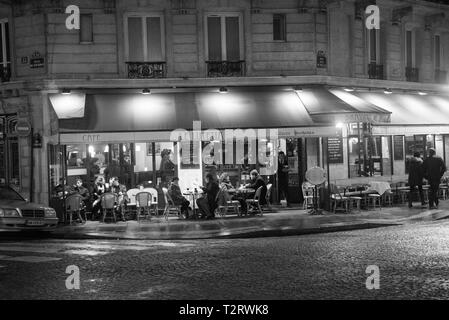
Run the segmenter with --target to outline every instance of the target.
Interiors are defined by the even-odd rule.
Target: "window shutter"
[[[147,61],[155,61],[159,62],[165,60],[163,56],[162,48],[161,29],[161,17],[146,17],[147,39],[147,48],[148,56]]]
[[[208,59],[212,61],[219,61],[223,60],[222,57],[221,34],[221,21],[220,17],[208,17],[207,20],[208,44]]]
[[[135,62],[143,62],[144,60],[143,42],[142,27],[142,18],[138,17],[129,17],[128,20],[128,61]]]
[[[240,60],[240,49],[239,26],[239,17],[226,17],[226,48],[227,60],[234,61]]]

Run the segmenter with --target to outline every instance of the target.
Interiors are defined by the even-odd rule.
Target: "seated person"
[[[126,204],[130,202],[128,196],[126,192],[127,190],[125,185],[119,183],[119,178],[115,176],[110,179],[110,185],[108,190],[107,188],[107,192],[109,192],[114,193],[117,197],[117,202],[119,211],[122,217],[122,220],[124,221],[126,220],[124,215],[125,211]]]
[[[181,212],[185,217],[187,220],[189,217],[189,209],[190,201],[183,196],[180,189],[179,184],[179,178],[174,176],[168,190],[169,194],[173,201],[175,205],[180,205],[181,207]]]
[[[78,194],[82,197],[83,207],[82,211],[86,212],[87,211],[91,212],[90,203],[90,195],[89,190],[85,187],[84,187],[82,179],[78,178],[79,179],[76,179],[75,185],[71,188],[70,195],[73,194]]]
[[[92,204],[92,218],[94,219],[99,218],[101,209],[101,195],[106,192],[104,191],[106,190],[105,186],[105,182],[103,176],[99,175],[96,179],[93,187],[92,194],[93,203]]]
[[[217,200],[217,205],[222,206],[226,206],[228,200],[229,202],[232,198],[228,191],[229,190],[234,189],[230,181],[229,175],[226,173],[222,173],[220,177],[219,178],[219,186],[221,191],[220,195]]]
[[[201,198],[197,199],[197,204],[200,211],[203,217],[207,219],[211,219],[215,217],[215,213],[214,212],[217,207],[216,197],[219,191],[219,186],[211,173],[208,173],[205,178],[206,183],[206,187],[201,187],[205,195]]]
[[[249,183],[244,186],[245,188],[254,189],[256,192],[259,187],[262,187],[261,194],[259,199],[260,205],[262,205],[266,204],[266,200],[265,198],[267,190],[265,181],[264,180],[259,174],[257,170],[252,170],[250,173],[251,180],[250,183]],[[238,199],[241,205],[242,209],[242,213],[246,215],[247,211],[246,199],[254,197],[254,194],[245,194],[245,196]]]

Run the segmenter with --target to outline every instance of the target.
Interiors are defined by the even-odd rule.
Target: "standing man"
[[[430,185],[429,194],[429,209],[436,209],[438,206],[438,196],[439,186],[441,178],[446,170],[446,166],[443,160],[440,156],[436,156],[436,152],[434,148],[428,148],[428,158],[425,159],[423,164],[424,170],[424,176],[428,181]]]
[[[419,195],[422,206],[426,204],[424,200],[423,193],[423,188],[422,188],[424,172],[423,171],[423,161],[420,156],[420,152],[415,152],[409,163],[409,169],[408,167],[409,173],[408,182],[410,189],[408,203],[409,208],[412,208],[412,202],[413,196],[417,186]]]
[[[289,201],[288,192],[288,173],[289,169],[287,157],[286,157],[284,152],[280,151],[278,155],[278,166],[277,170],[278,180],[279,202],[280,201],[284,198],[286,199],[287,205],[288,206],[290,205]]]

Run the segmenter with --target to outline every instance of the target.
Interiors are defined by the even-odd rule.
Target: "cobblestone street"
[[[0,294],[3,299],[380,299],[406,299],[449,298],[449,276],[447,271],[449,263],[449,222],[440,221],[384,228],[278,238],[262,238],[223,240],[162,241],[112,241],[86,240],[80,241],[46,240],[4,241],[0,242]],[[368,275],[365,271],[368,265],[377,265],[380,269],[380,290],[367,290],[364,284]],[[66,290],[65,281],[68,276],[65,272],[68,265],[77,265],[80,270],[80,290]]]

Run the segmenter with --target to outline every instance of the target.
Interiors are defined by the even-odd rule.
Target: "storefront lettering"
[[[101,136],[97,134],[92,135],[88,134],[87,135],[83,135],[83,142],[99,142]]]

